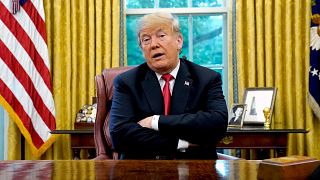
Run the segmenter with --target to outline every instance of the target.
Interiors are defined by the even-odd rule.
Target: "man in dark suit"
[[[228,120],[228,114],[226,104],[222,90],[222,83],[220,74],[212,70],[195,64],[185,59],[179,59],[179,55],[183,43],[183,39],[180,29],[178,20],[169,13],[154,13],[142,17],[138,26],[138,36],[139,44],[143,52],[146,62],[137,67],[122,74],[117,77],[114,82],[114,92],[110,115],[110,133],[114,149],[120,153],[121,159],[169,159],[173,158],[182,159],[216,159],[217,155],[215,149],[216,145],[224,135],[226,131]]]

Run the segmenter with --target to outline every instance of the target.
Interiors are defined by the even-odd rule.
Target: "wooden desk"
[[[308,131],[301,129],[275,129],[271,130],[257,129],[228,129],[226,135],[217,146],[217,148],[226,149],[233,149],[237,148],[242,149],[275,149],[277,153],[276,157],[286,156],[286,153],[288,134],[297,133],[307,133]],[[89,154],[89,158],[95,157],[95,153],[94,149],[95,147],[93,131],[92,129],[90,130],[55,130],[50,133],[55,134],[71,134],[71,147],[73,151],[74,155],[74,159],[80,159],[80,149],[90,149]]]
[[[68,160],[50,160],[44,161],[38,160],[34,161],[22,160],[17,161],[0,161],[0,179],[137,179],[141,180],[148,179],[257,179],[258,169],[260,161],[237,160],[233,161],[221,160],[214,161],[202,160],[187,161],[183,160],[105,160],[101,161],[85,160],[78,161]]]

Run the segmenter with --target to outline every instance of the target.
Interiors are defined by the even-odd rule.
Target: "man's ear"
[[[178,48],[179,50],[182,49],[183,43],[183,38],[181,34],[179,34],[177,38]]]

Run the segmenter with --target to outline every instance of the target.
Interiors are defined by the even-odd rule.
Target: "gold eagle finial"
[[[318,14],[313,14],[311,18],[312,23],[313,23],[319,26],[317,28],[317,33],[320,37],[320,15]]]

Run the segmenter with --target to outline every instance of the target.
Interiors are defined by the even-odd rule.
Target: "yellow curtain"
[[[120,12],[120,0],[114,0],[110,1],[102,0],[53,0],[44,0],[44,5],[46,18],[47,40],[49,51],[49,55],[51,62],[51,70],[53,85],[53,92],[56,110],[56,129],[73,129],[76,114],[83,105],[92,103],[92,97],[95,96],[95,85],[94,78],[96,74],[100,74],[104,68],[117,67],[120,65],[119,59],[120,55],[119,51],[120,43],[120,16],[124,16]],[[70,135],[59,135],[51,148],[43,155],[38,159],[72,159]],[[14,124],[10,122],[8,142],[9,142],[8,159],[20,159],[20,134]],[[25,159],[35,159],[29,150],[28,144],[26,144],[25,151]]]
[[[239,92],[239,98],[241,103],[243,94],[245,87],[269,87],[273,86],[278,88],[272,125],[275,128],[302,128],[311,131],[306,135],[290,135],[289,138],[287,155],[291,155],[295,154],[302,155],[307,155],[320,158],[320,121],[316,120],[312,113],[307,100],[308,88],[309,58],[309,31],[311,11],[311,0],[283,0],[279,1],[259,0],[236,0],[236,41],[237,73]]]
[[[232,27],[233,27],[233,14],[235,13],[233,10],[234,7],[233,2],[235,0],[230,0],[229,3],[229,13],[230,15],[228,17],[228,27],[230,27],[228,33],[228,90],[229,88],[228,95],[228,107],[230,107],[235,101],[233,97],[234,95],[233,89],[235,88],[233,84],[234,81],[233,76],[233,68],[234,68],[233,64],[233,60],[234,52],[233,54],[234,49],[233,48],[234,44],[233,40],[234,36],[233,31],[234,31]]]

